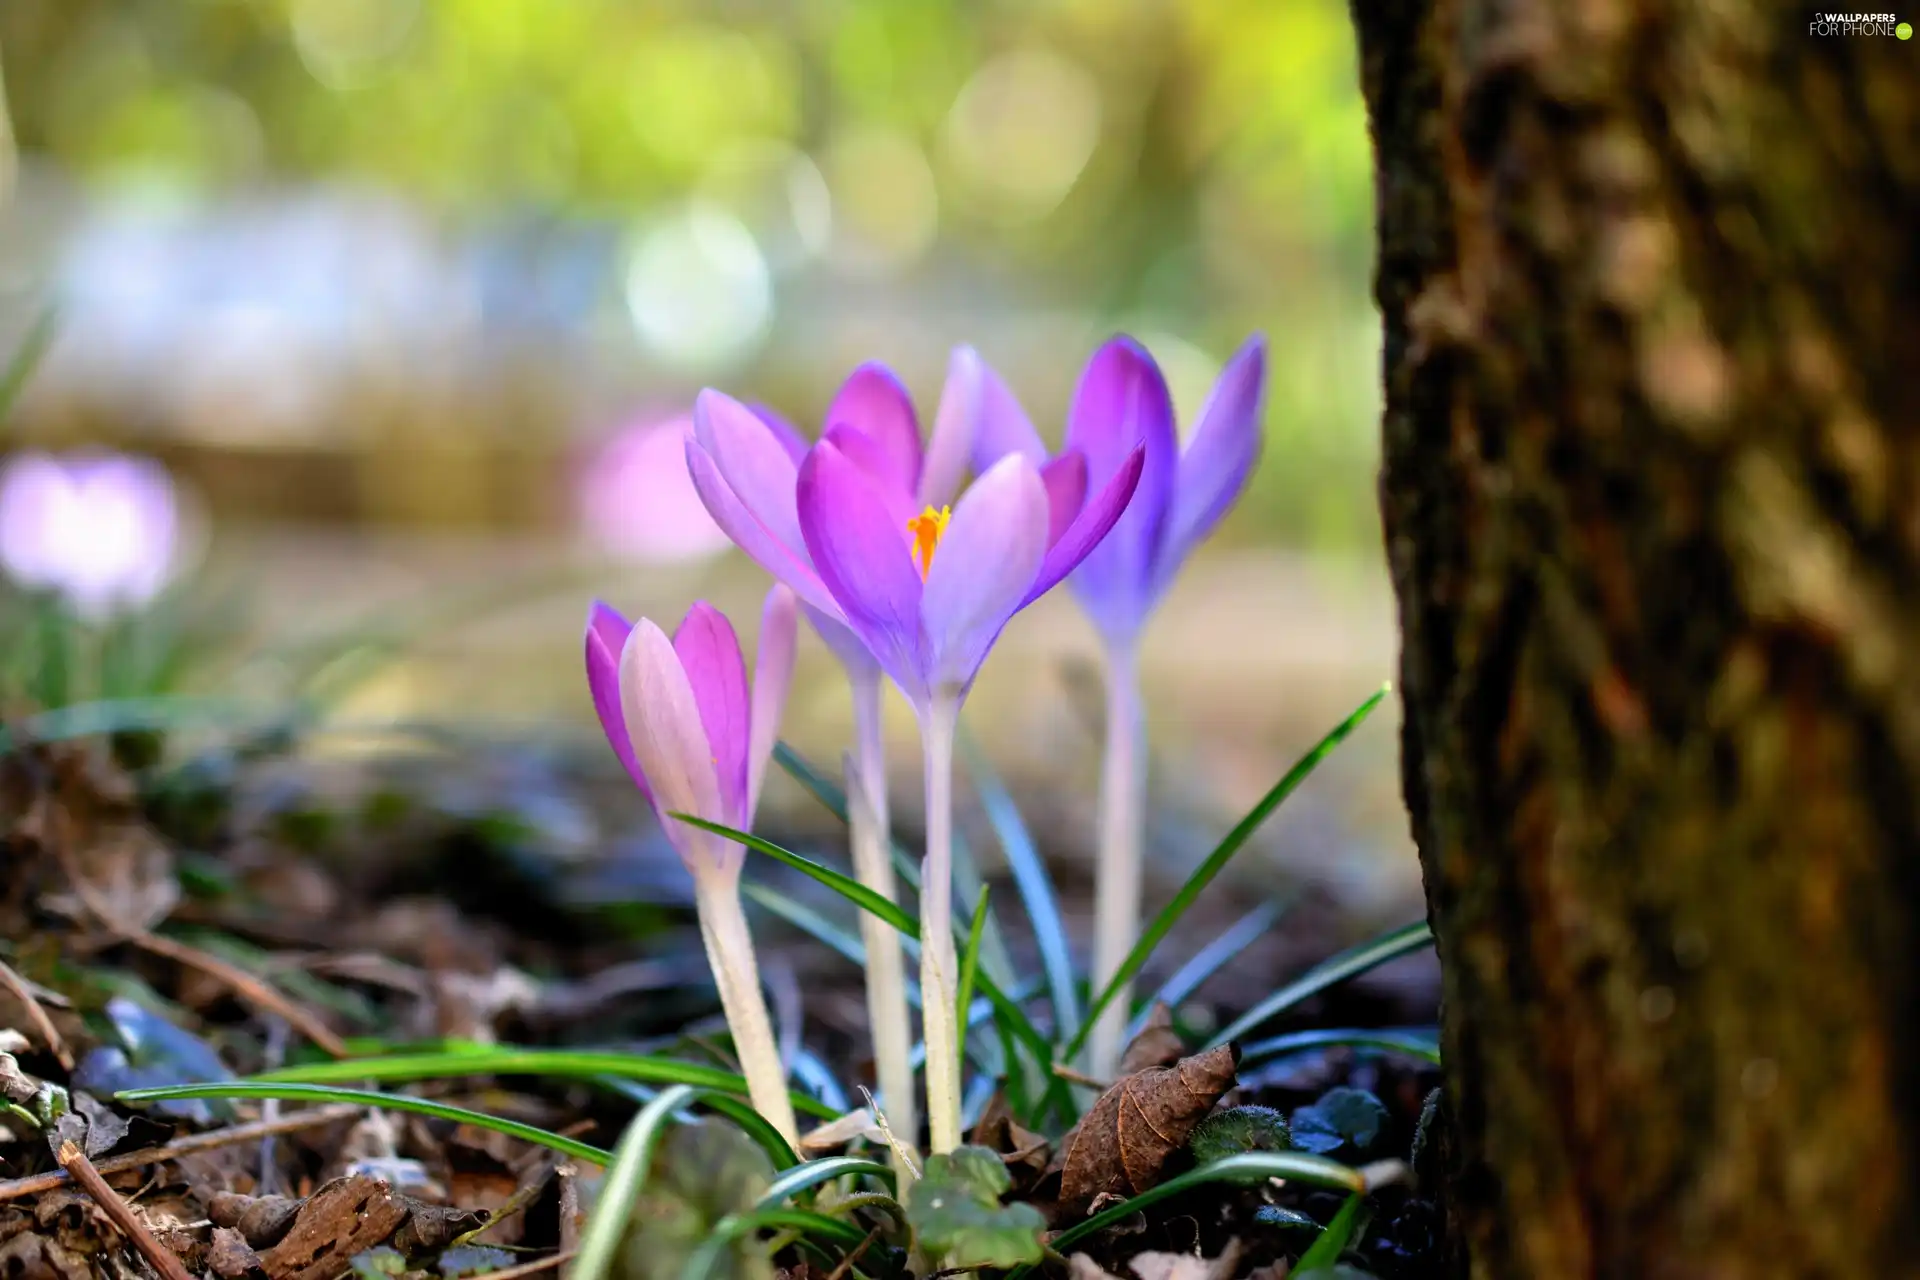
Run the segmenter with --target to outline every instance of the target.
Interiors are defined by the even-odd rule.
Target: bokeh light
[[[117,610],[146,604],[158,594],[176,570],[182,548],[180,503],[167,470],[152,459],[108,454],[52,455],[31,451],[12,458],[0,473],[0,565],[20,586],[59,593],[84,617],[99,619]]]
[[[709,516],[690,479],[685,458],[685,444],[692,420],[684,415],[663,418],[645,414],[601,442],[578,469],[577,506],[582,529],[595,549],[642,563],[670,564],[704,559],[718,554],[731,545],[729,538]]]
[[[703,202],[692,202],[674,214],[662,217],[643,229],[634,244],[626,279],[627,302],[638,334],[648,349],[668,364],[693,370],[719,369],[744,358],[763,337],[773,316],[773,288],[770,268],[751,232],[732,213]]]

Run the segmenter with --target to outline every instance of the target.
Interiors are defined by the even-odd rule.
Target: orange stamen
[[[951,518],[951,509],[944,506],[937,511],[929,505],[918,515],[909,520],[907,528],[913,539],[912,552],[916,564],[924,581],[929,574],[933,555]]]

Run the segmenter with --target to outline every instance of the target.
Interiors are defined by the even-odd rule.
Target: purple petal
[[[1105,487],[1135,447],[1145,445],[1144,463],[1135,493],[1109,535],[1088,554],[1073,578],[1074,589],[1092,620],[1109,638],[1129,638],[1137,633],[1153,603],[1153,568],[1169,515],[1178,459],[1172,405],[1163,377],[1149,354],[1130,338],[1116,336],[1095,353],[1083,375],[1070,412],[1066,445],[1080,448],[1087,455],[1091,487]]]
[[[712,821],[725,820],[710,748],[694,690],[671,642],[655,624],[643,618],[635,625],[623,648],[620,661],[621,705],[636,761],[653,786],[653,802],[668,837],[691,868],[724,858],[721,840],[666,816],[677,811]]]
[[[717,464],[697,440],[687,440],[686,459],[690,477],[709,515],[734,542],[772,576],[791,587],[815,608],[837,617],[840,609],[811,565],[803,543],[793,548],[783,543],[741,503],[718,470]]]
[[[768,593],[763,606],[751,700],[751,721],[747,751],[747,773],[745,805],[732,824],[743,831],[751,828],[767,766],[776,738],[795,664],[797,641],[797,598],[791,590],[777,583]]]
[[[752,402],[748,406],[752,413],[764,423],[779,441],[794,463],[796,470],[811,444],[803,434],[786,419],[770,407],[758,402]]]
[[[648,782],[635,757],[621,707],[618,661],[633,627],[622,615],[598,599],[590,606],[585,633],[585,665],[589,688],[597,715],[616,756],[645,797],[651,802],[652,794]]]
[[[1001,458],[1010,454],[1022,454],[1039,467],[1047,458],[1046,448],[1030,419],[1009,387],[991,366],[982,359],[979,363],[980,401],[972,452],[973,467],[976,473],[983,473]]]
[[[939,507],[951,505],[958,493],[971,457],[983,400],[983,364],[974,349],[964,346],[953,349],[924,463],[917,498],[918,504]]]
[[[847,620],[885,671],[898,683],[911,700],[925,701],[925,667],[920,628],[921,580],[909,553],[906,530],[892,521],[878,487],[869,476],[828,441],[815,445],[800,473],[798,497],[802,530],[816,568]]]
[[[1262,442],[1261,415],[1264,387],[1265,339],[1257,334],[1250,338],[1226,365],[1209,394],[1195,428],[1180,456],[1171,518],[1156,563],[1156,595],[1163,591],[1193,548],[1210,533],[1239,496],[1259,456]]]
[[[1023,606],[1044,594],[1075,569],[1102,542],[1122,516],[1135,494],[1144,467],[1145,447],[1138,445],[1118,472],[1094,498],[1084,506],[1064,536],[1052,544]]]
[[[1040,475],[1048,494],[1050,515],[1048,545],[1056,544],[1078,516],[1084,504],[1088,486],[1088,475],[1085,457],[1077,450],[1069,450],[1041,467]]]
[[[883,365],[871,362],[858,367],[842,386],[828,410],[824,424],[828,429],[846,423],[872,440],[878,449],[879,473],[886,483],[909,495],[917,492],[922,460],[922,450],[918,422],[910,397],[895,375]]]
[[[872,438],[848,423],[842,422],[828,428],[822,438],[831,442],[849,460],[866,472],[887,508],[888,517],[903,530],[919,509],[913,501],[913,492],[893,484],[889,469],[889,462],[879,444]]]
[[[706,389],[695,401],[695,437],[741,504],[785,546],[796,552],[803,547],[795,502],[797,466],[776,434],[744,405],[720,393]]]
[[[725,817],[718,819],[733,824],[745,806],[751,713],[745,663],[736,633],[725,616],[705,601],[695,602],[673,635],[673,646],[692,689],[708,744]]]
[[[1048,492],[1030,459],[1012,454],[990,468],[965,492],[932,558],[921,608],[936,692],[965,693],[992,644],[1025,599],[1046,554],[1049,513]]]

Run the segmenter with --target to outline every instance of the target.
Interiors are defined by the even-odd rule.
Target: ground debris
[[[408,1218],[409,1207],[386,1182],[363,1176],[348,1176],[324,1185],[303,1203],[290,1230],[280,1242],[259,1256],[270,1280],[333,1280],[350,1267],[352,1257],[387,1241]]]
[[[1152,1068],[1124,1077],[1104,1093],[1082,1119],[1065,1149],[1061,1188],[1062,1204],[1088,1207],[1100,1196],[1128,1197],[1144,1191],[1161,1181],[1165,1164],[1181,1148],[1194,1127],[1234,1085],[1239,1052],[1231,1045],[1179,1060],[1174,1066]]]

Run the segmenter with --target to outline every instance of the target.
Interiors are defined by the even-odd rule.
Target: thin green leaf
[[[234,699],[167,695],[163,696],[100,700],[61,706],[27,718],[13,731],[0,730],[0,755],[25,742],[54,742],[134,731],[176,731],[184,729],[247,725],[289,718],[283,713],[265,715],[259,705]]]
[[[599,1194],[582,1232],[578,1255],[570,1270],[570,1280],[603,1280],[611,1269],[651,1165],[654,1148],[676,1110],[694,1098],[696,1090],[683,1084],[667,1089],[641,1109],[623,1133],[612,1154]]]
[[[720,1091],[702,1090],[699,1102],[727,1119],[756,1141],[765,1152],[776,1170],[791,1169],[802,1162],[771,1122],[761,1115],[745,1100]],[[649,1103],[662,1094],[661,1090],[634,1080],[599,1075],[590,1082],[643,1104]],[[674,1117],[683,1123],[695,1116],[683,1107]]]
[[[243,1080],[124,1090],[115,1094],[116,1099],[129,1104],[192,1099],[270,1099],[324,1103],[350,1103],[362,1106],[409,1112],[476,1126],[548,1148],[603,1166],[612,1158],[606,1150],[537,1127],[440,1102],[408,1096],[324,1085]]]
[[[1345,980],[1430,944],[1433,936],[1426,922],[1419,920],[1335,955],[1272,994],[1216,1035],[1206,1047],[1210,1049],[1243,1037],[1250,1031],[1314,995]]]
[[[1355,1191],[1345,1202],[1325,1229],[1301,1257],[1294,1270],[1298,1274],[1304,1275],[1314,1269],[1334,1266],[1352,1239],[1364,1199],[1363,1192]]]
[[[844,788],[808,761],[783,740],[776,740],[773,756],[782,769],[844,824],[849,824],[849,806]],[[920,884],[918,861],[899,843],[890,841],[890,853],[897,875],[917,894]]]
[[[962,955],[954,1016],[965,1026],[972,1007],[972,996],[979,965],[981,944],[989,909],[989,890],[983,885],[972,914],[966,947]]]
[[[1080,1014],[1069,936],[1045,862],[1012,799],[985,756],[964,729],[957,736],[957,744],[964,767],[992,827],[1015,880],[1038,945],[1057,1027],[1078,1026]]]
[[[1101,1014],[1123,988],[1129,984],[1173,926],[1272,812],[1311,774],[1315,767],[1357,728],[1383,700],[1391,687],[1385,684],[1300,759],[1221,842],[1144,931],[1112,979],[1092,1003],[1083,1022],[1060,1057],[1067,1062],[1076,1059]]]
[[[761,1230],[790,1229],[807,1236],[824,1238],[846,1245],[859,1245],[868,1234],[851,1224],[818,1213],[788,1209],[765,1209],[746,1214],[728,1215],[716,1223],[710,1236],[690,1257],[682,1275],[682,1280],[705,1280],[718,1260],[738,1238]]]
[[[1158,1202],[1198,1186],[1216,1182],[1255,1183],[1271,1178],[1285,1178],[1317,1186],[1358,1193],[1365,1191],[1365,1182],[1359,1171],[1331,1160],[1303,1153],[1275,1152],[1232,1156],[1181,1175],[1069,1227],[1048,1242],[1050,1250],[1064,1254],[1069,1247]],[[1031,1269],[1025,1267],[1010,1274],[1009,1280],[1017,1280]]]
[[[721,1069],[669,1059],[614,1052],[512,1048],[508,1047],[436,1053],[408,1054],[314,1063],[262,1073],[248,1079],[263,1083],[293,1082],[314,1083],[370,1081],[389,1083],[486,1075],[517,1075],[580,1078],[608,1076],[666,1084],[680,1084],[742,1096],[748,1091],[744,1077]],[[817,1118],[834,1119],[839,1113],[811,1096],[796,1091],[791,1094],[796,1109]]]
[[[1175,1009],[1216,973],[1262,936],[1284,912],[1288,904],[1269,899],[1244,916],[1220,936],[1197,953],[1162,985],[1136,1015],[1127,1032],[1129,1041],[1143,1031],[1155,1005],[1162,1004]]]
[[[1441,1061],[1437,1040],[1437,1029],[1408,1028],[1404,1029],[1321,1029],[1291,1033],[1255,1043],[1243,1049],[1242,1064],[1247,1066],[1318,1048],[1337,1046],[1352,1046],[1398,1053],[1439,1065]]]
[[[915,941],[919,940],[919,924],[897,905],[848,876],[753,835],[686,814],[674,813],[667,816],[739,843],[804,873],[887,923]],[[1009,1020],[1014,1035],[1041,1062],[1051,1062],[1050,1048],[1026,1014],[987,974],[980,974],[976,980],[982,992],[994,1005],[997,1015]]]
[[[0,376],[0,421],[8,416],[15,402],[50,347],[58,331],[58,309],[48,304],[38,314]]]
[[[869,1176],[885,1178],[891,1186],[897,1176],[889,1166],[874,1161],[848,1156],[841,1156],[809,1161],[787,1172],[775,1180],[756,1206],[756,1210],[769,1210],[778,1208],[795,1195],[840,1177]]]

